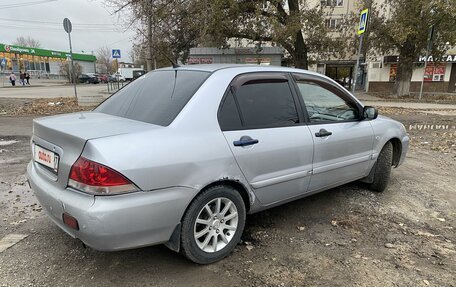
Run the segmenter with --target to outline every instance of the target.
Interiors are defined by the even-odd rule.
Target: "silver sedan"
[[[32,159],[27,169],[27,176],[36,196],[52,221],[70,235],[96,250],[111,251],[161,244],[182,253],[196,263],[205,264],[217,261],[228,255],[240,240],[248,213],[253,213],[353,181],[362,180],[371,190],[382,191],[387,187],[392,166],[397,167],[403,162],[408,148],[409,139],[402,124],[386,117],[378,116],[375,108],[364,105],[334,81],[319,74],[297,69],[240,65],[196,65],[156,70],[142,76],[113,95],[92,111],[47,117],[33,120]]]

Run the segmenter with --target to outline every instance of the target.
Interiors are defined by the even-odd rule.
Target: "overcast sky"
[[[129,52],[131,48],[131,42],[134,37],[134,33],[132,29],[126,31],[118,15],[111,15],[114,9],[106,6],[104,0],[13,0],[9,1],[0,1],[0,43],[12,44],[18,36],[30,36],[40,41],[42,48],[47,49],[69,51],[68,38],[61,23],[65,17],[69,18],[73,25],[72,39],[73,53],[90,53],[93,51],[96,55],[96,50],[104,45],[111,49],[121,49],[122,61],[130,61]]]

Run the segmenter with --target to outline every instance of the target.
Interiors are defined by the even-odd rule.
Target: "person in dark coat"
[[[22,73],[22,71],[20,71],[20,85],[21,83],[24,87],[25,83],[25,73]]]
[[[29,82],[30,78],[30,75],[26,70],[25,74],[26,84],[29,85],[30,85],[30,80]]]

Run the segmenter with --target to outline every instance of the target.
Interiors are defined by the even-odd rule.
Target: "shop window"
[[[326,0],[326,6],[337,7],[342,7],[343,5],[343,0]]]
[[[340,19],[326,19],[325,22],[325,26],[330,29],[336,29],[340,24]]]
[[[445,64],[437,63],[436,64],[431,62],[432,63],[428,63],[425,69],[424,76],[424,81],[444,81],[445,72],[445,68],[446,68]]]

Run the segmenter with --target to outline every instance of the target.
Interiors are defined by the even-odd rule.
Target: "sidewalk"
[[[363,104],[372,106],[377,107],[392,107],[413,109],[424,110],[456,110],[456,104],[445,104],[431,103],[421,102],[423,103],[401,101],[400,99],[396,99],[396,101],[392,101],[390,100],[386,101],[374,96],[363,93],[355,93],[355,97],[357,97]]]
[[[0,88],[0,98],[24,98],[31,99],[46,98],[69,97],[74,97],[74,91],[72,85],[57,85],[55,86],[25,86],[27,87],[20,86],[5,88]],[[81,84],[77,86],[77,90],[78,96],[89,96],[105,95],[107,91],[107,84],[99,84],[95,85],[91,84]]]

